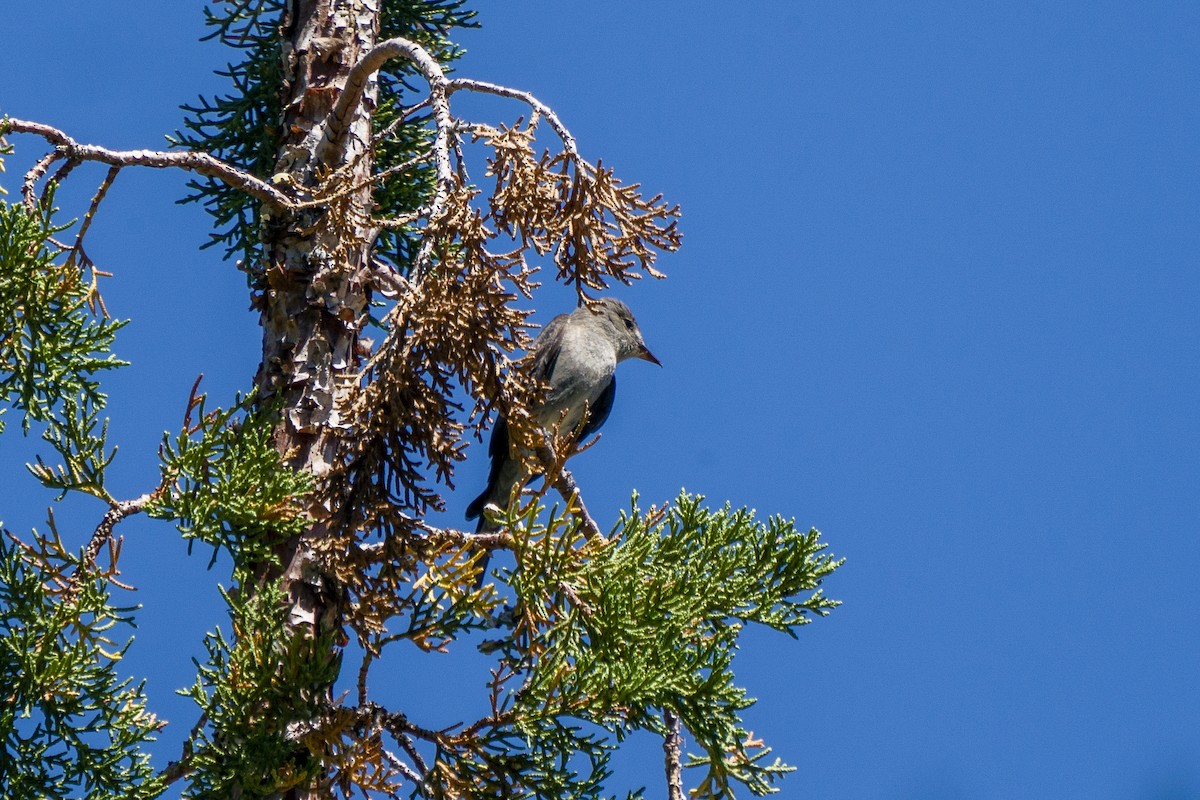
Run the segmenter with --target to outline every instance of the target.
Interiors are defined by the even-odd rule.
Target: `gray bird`
[[[610,415],[616,391],[615,368],[623,359],[638,358],[662,366],[645,344],[638,326],[629,308],[619,300],[605,297],[593,305],[580,307],[571,313],[557,316],[543,329],[532,345],[531,374],[549,385],[542,404],[535,412],[536,421],[554,437],[579,429],[581,439],[598,430]],[[511,452],[507,423],[501,415],[496,422],[489,445],[491,465],[486,489],[466,508],[466,520],[478,518],[477,533],[496,529],[481,514],[487,504],[506,509],[515,493],[529,478],[518,456]],[[586,407],[588,417],[579,426]]]

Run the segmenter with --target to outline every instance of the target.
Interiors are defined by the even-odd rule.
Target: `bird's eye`
[[[634,324],[632,320],[628,318],[623,319],[626,329],[632,331],[634,328]]]

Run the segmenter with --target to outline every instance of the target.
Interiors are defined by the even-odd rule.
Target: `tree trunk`
[[[290,467],[312,473],[318,486],[338,459],[343,442],[338,409],[355,382],[359,364],[357,340],[366,318],[369,297],[364,276],[372,237],[367,228],[371,205],[371,111],[374,107],[374,84],[369,85],[363,102],[356,104],[340,135],[333,136],[326,130],[331,110],[355,62],[376,42],[380,16],[375,0],[292,0],[282,19],[283,68],[282,115],[274,184],[288,184],[299,196],[317,201],[312,207],[263,217],[264,256],[257,304],[261,312],[263,355],[256,382],[262,403],[279,402],[280,417],[275,434],[276,446]],[[339,629],[338,590],[315,567],[310,544],[325,535],[329,509],[318,499],[309,510],[314,523],[303,537],[277,543],[277,565],[263,565],[258,575],[263,582],[283,578],[282,589],[290,604],[289,633],[317,636]],[[294,797],[321,796],[302,791]],[[333,657],[314,650],[314,657]]]

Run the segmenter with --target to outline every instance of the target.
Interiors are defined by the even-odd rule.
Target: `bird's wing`
[[[469,504],[465,514],[467,519],[480,518],[483,507],[489,502],[504,502],[513,486],[501,485],[511,482],[514,463],[509,452],[510,443],[507,421],[499,414],[490,439],[488,451],[491,462],[487,485],[484,491]],[[532,357],[531,374],[541,380],[549,381],[561,350],[563,333],[568,315],[562,314],[552,319],[540,333],[530,349]]]
[[[614,374],[607,385],[598,396],[595,401],[590,407],[588,417],[581,430],[580,436],[581,440],[598,430],[605,422],[609,416],[614,402],[616,390],[616,378]]]
[[[509,439],[507,423],[503,416],[498,416],[497,420],[492,432],[488,450],[489,456],[494,460],[500,457],[508,457],[509,453]]]
[[[566,327],[566,322],[569,315],[560,314],[550,321],[537,337],[532,346],[533,360],[530,372],[532,376],[541,380],[549,381],[561,351],[563,335]]]
[[[509,437],[507,423],[503,416],[498,417],[492,432],[488,450],[491,461],[486,489],[467,506],[465,517],[469,520],[481,517],[482,508],[489,502],[497,502],[498,496],[511,487],[500,487],[503,472],[509,460]]]

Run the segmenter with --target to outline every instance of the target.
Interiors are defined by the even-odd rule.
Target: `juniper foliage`
[[[292,195],[288,208],[272,207],[214,176],[194,179],[185,202],[199,202],[214,219],[210,245],[239,260],[268,331],[273,297],[287,289],[327,314],[313,330],[342,326],[352,348],[281,375],[278,383],[325,408],[285,404],[287,391],[246,393],[215,409],[194,385],[179,432],[162,438],[158,483],[136,500],[117,501],[105,482],[111,458],[99,376],[122,364],[113,353],[121,321],[109,320],[81,240],[114,170],[68,244],[53,208],[55,178],[19,203],[0,202],[0,404],[19,413],[24,433],[39,428],[47,448],[28,468],[50,490],[100,497],[108,511],[75,553],[50,517],[48,532],[0,539],[0,735],[5,739],[0,784],[11,796],[157,797],[179,780],[187,797],[496,797],[595,800],[608,796],[614,752],[639,731],[671,739],[676,719],[695,752],[679,758],[699,799],[769,794],[790,769],[744,727],[751,699],[734,674],[734,657],[747,626],[760,625],[794,637],[802,626],[837,607],[822,587],[839,565],[817,531],[687,493],[643,511],[636,495],[602,537],[561,469],[578,442],[542,440],[527,411],[540,390],[515,355],[531,341],[520,298],[535,298],[539,258],[585,302],[611,285],[656,276],[655,254],[679,247],[678,209],[584,160],[552,111],[531,101],[532,112],[508,126],[446,117],[450,85],[412,58],[388,60],[368,101],[370,202],[354,205],[337,169],[313,168],[304,187],[288,172],[287,39],[282,33],[303,6],[279,0],[229,0],[204,7],[211,38],[232,49],[227,92],[189,104],[174,146],[211,155]],[[183,539],[227,556],[226,617],[198,645],[195,681],[184,689],[199,717],[178,759],[155,772],[149,757],[160,722],[148,711],[142,686],[119,674],[137,608],[114,605],[121,542],[113,526],[141,512],[174,525]],[[549,480],[498,518],[502,532],[485,539],[428,524],[470,439],[497,410]],[[379,703],[375,687],[407,644],[428,652],[475,646],[494,660],[486,716],[439,729]],[[382,0],[376,20],[379,40],[402,37],[444,71],[460,53],[450,35],[474,19],[461,0]],[[488,193],[471,183],[460,145],[468,137],[487,150]],[[294,276],[272,256],[315,231],[324,235]],[[482,546],[511,550],[515,566],[477,584]],[[326,435],[328,460],[306,461],[296,451]],[[368,322],[382,334],[378,344],[357,337]],[[495,87],[462,81],[452,89],[493,92]],[[0,120],[0,160],[13,126]],[[51,135],[58,159],[78,155]],[[556,149],[536,144],[549,126]],[[265,353],[260,375],[278,366]],[[289,336],[292,318],[273,320]],[[330,367],[317,381],[306,367]],[[365,265],[345,255],[371,252]]]

